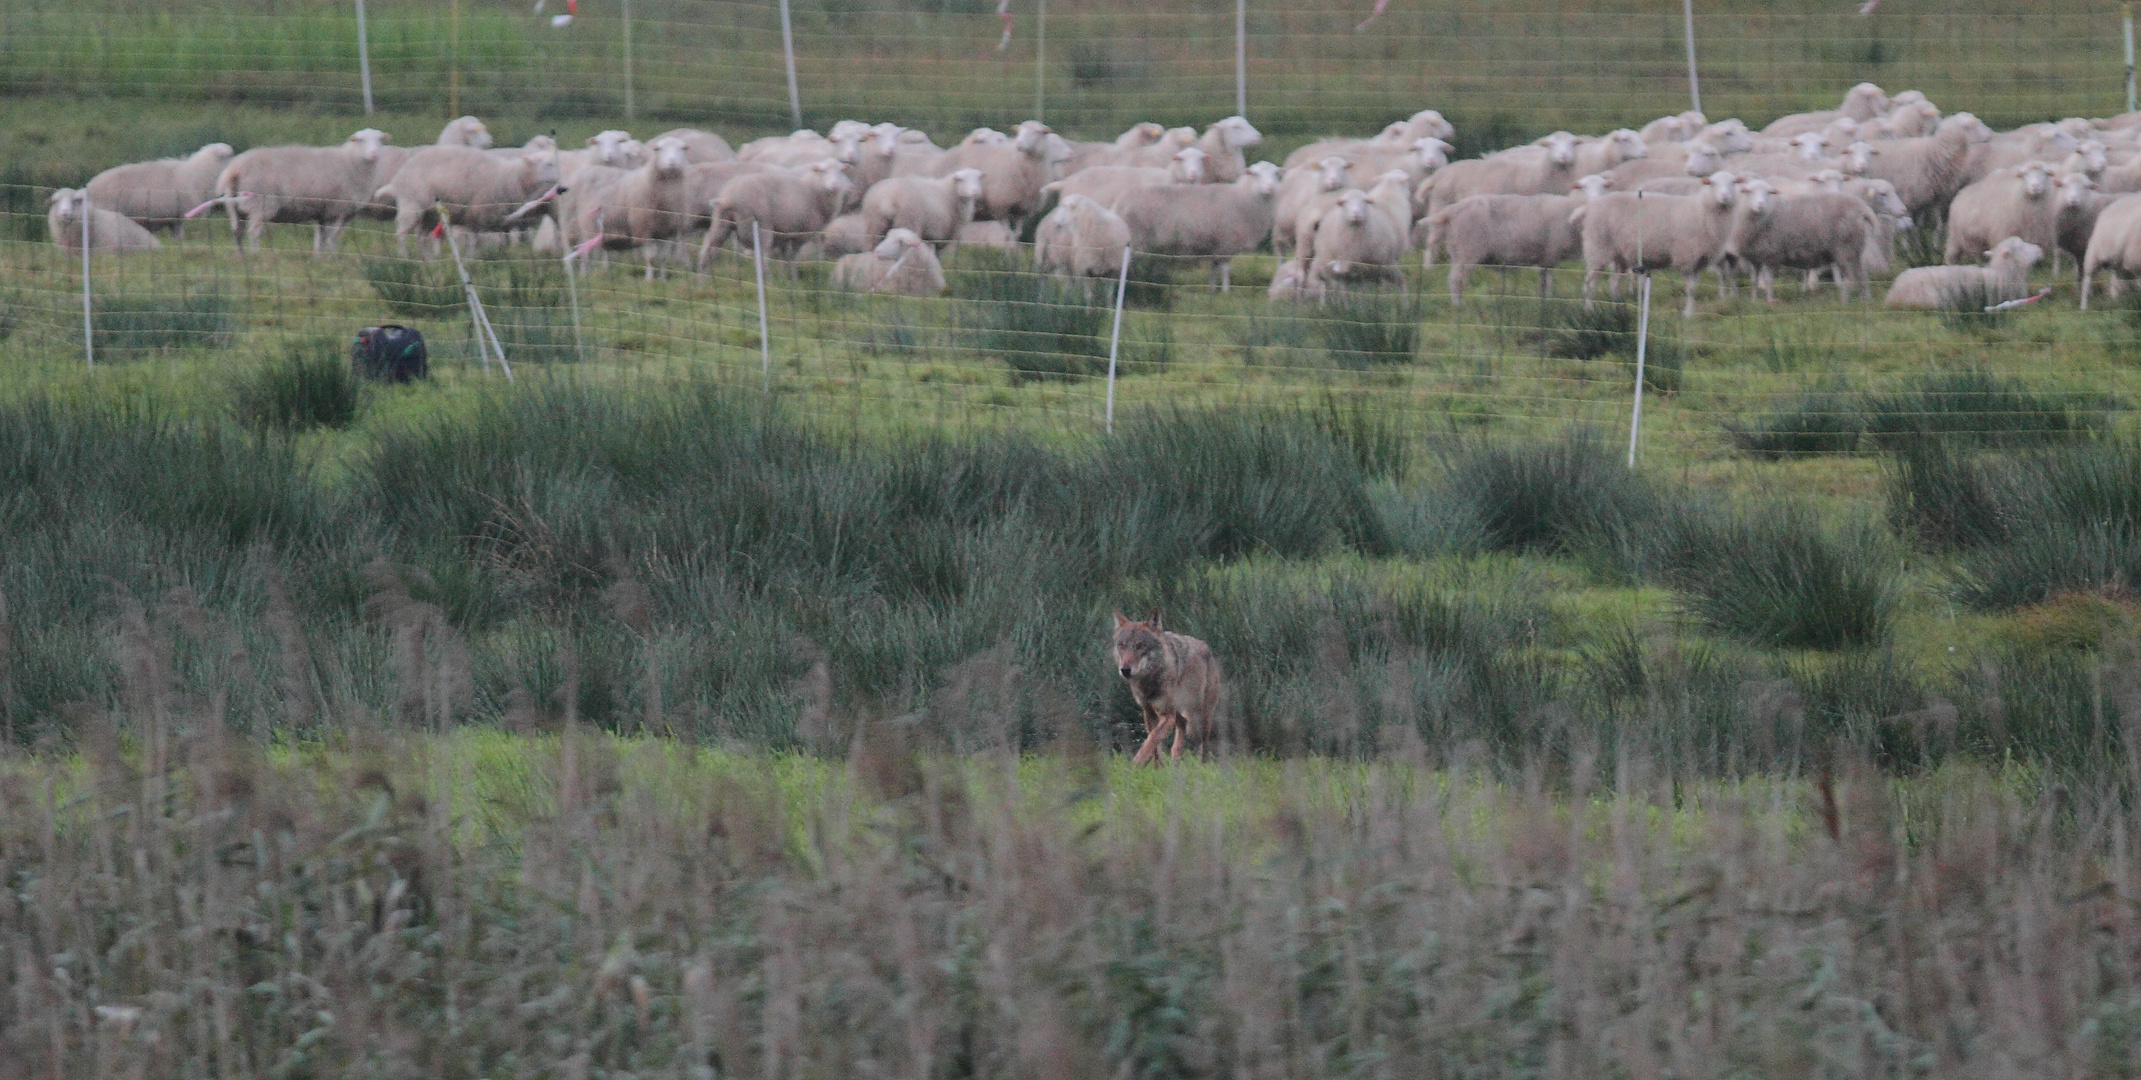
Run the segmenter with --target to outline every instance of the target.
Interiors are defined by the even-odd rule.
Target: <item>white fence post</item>
[[[803,129],[803,122],[794,54],[792,24],[789,0],[780,0],[779,6],[784,52],[786,79],[794,126],[798,130]]]
[[[568,252],[562,262],[568,285],[568,294],[570,303],[575,343],[575,358],[581,362],[585,361],[584,345],[582,335],[580,306],[577,295],[576,279],[573,267],[574,253]]]
[[[1127,245],[1123,250],[1110,344],[1105,411],[1105,431],[1111,435],[1117,373],[1117,360],[1128,271],[1131,259],[1131,250]]]
[[[1236,67],[1236,114],[1246,117],[1246,0],[1237,0],[1236,11],[1236,47],[1235,51]]]
[[[1702,110],[1697,72],[1695,37],[1695,27],[1692,8],[1693,0],[1683,0],[1684,14],[1684,31],[1691,99],[1691,108],[1699,114]]]
[[[621,0],[624,89],[624,113],[627,120],[635,119],[634,87],[632,51],[632,25],[630,0]]]
[[[368,55],[368,38],[364,0],[355,0],[355,7],[364,111],[368,116],[374,113],[372,79]]]
[[[765,286],[765,271],[760,226],[758,222],[753,220],[753,247],[759,323],[761,334],[762,365],[764,374],[764,391],[770,395],[770,344]]]
[[[469,307],[480,356],[487,372],[489,356],[485,351],[486,335],[490,350],[494,351],[508,382],[515,380],[504,351],[467,271],[452,230],[449,216],[443,207],[438,207],[441,230],[446,239],[464,289],[466,301]]]
[[[2131,113],[2137,110],[2135,46],[2134,24],[2131,4],[2124,4],[2122,8],[2123,37],[2125,65],[2127,111]]]
[[[83,313],[85,336],[85,355],[88,367],[94,368],[94,360],[91,275],[91,205],[85,187],[81,195],[82,228],[81,232]]]
[[[1651,291],[1651,276],[1646,272],[1642,277],[1633,407],[1631,421],[1627,465],[1632,470],[1635,466],[1643,398],[1647,344],[1647,329],[1650,313]]]
[[[1037,0],[1036,102],[1033,118],[1037,121],[1042,120],[1045,97],[1046,4],[1046,0]]]

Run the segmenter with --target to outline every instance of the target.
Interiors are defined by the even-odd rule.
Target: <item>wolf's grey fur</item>
[[[1156,615],[1142,621],[1131,620],[1116,612],[1113,651],[1119,674],[1125,679],[1143,715],[1148,735],[1132,760],[1136,765],[1156,760],[1170,731],[1175,735],[1169,758],[1178,761],[1186,745],[1202,751],[1214,741],[1221,682],[1220,665],[1206,643],[1199,639],[1162,630]]]

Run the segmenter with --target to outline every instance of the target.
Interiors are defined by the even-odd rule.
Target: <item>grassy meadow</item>
[[[227,142],[334,141],[365,122],[423,144],[457,105],[509,142],[701,123],[741,139],[789,127],[771,5],[637,4],[633,119],[625,120],[618,13],[592,1],[564,32],[521,5],[372,6],[379,114],[361,115],[347,8],[249,0],[207,14],[24,0],[0,10],[0,976],[0,1077],[1141,1077],[2141,1076],[2141,821],[2141,306],[2077,307],[2071,268],[2037,270],[2051,297],[2013,312],[1892,312],[1785,284],[1778,307],[1705,287],[1693,321],[1663,275],[1646,345],[1637,465],[1627,467],[1638,311],[1576,303],[1581,275],[1477,272],[1460,308],[1437,268],[1318,309],[1269,302],[1270,256],[1241,258],[1223,295],[1202,266],[1135,263],[1110,395],[1111,295],[1045,284],[1021,254],[958,252],[944,298],[863,297],[830,289],[824,263],[769,267],[764,337],[747,254],[647,282],[629,259],[567,273],[517,246],[469,253],[513,376],[479,360],[452,262],[403,258],[380,223],[358,223],[325,261],[293,227],[242,259],[214,217],[152,255],[93,261],[86,366],[80,268],[44,236],[44,195],[111,164]],[[1596,131],[1685,107],[1677,6],[1462,4],[1423,9],[1250,11],[1250,111],[1274,160],[1311,137],[1441,107],[1470,153],[1563,127]],[[1920,5],[1859,19],[1846,4],[1699,4],[1706,107],[1758,124],[1870,78],[2003,125],[2120,108],[2123,74],[2113,5]],[[1033,112],[1033,12],[999,55],[993,5],[797,0],[805,120],[895,119],[948,138]],[[1080,138],[1232,112],[1231,15],[1100,8],[1052,13],[1042,116]],[[1228,677],[1216,757],[1132,771],[1137,716],[1104,651],[1118,609],[1209,640]],[[433,377],[408,387],[356,382],[345,362],[352,331],[388,319],[426,333]]]

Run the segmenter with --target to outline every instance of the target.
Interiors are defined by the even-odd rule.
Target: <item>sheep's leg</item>
[[[334,254],[338,247],[339,238],[347,223],[347,218],[330,223],[325,232],[325,253],[330,256]]]
[[[1544,301],[1552,296],[1553,279],[1554,269],[1550,267],[1540,267],[1537,290],[1539,300]]]
[[[1621,299],[1622,283],[1622,271],[1617,265],[1612,271],[1609,286],[1609,298],[1617,302]]]
[[[1683,311],[1683,319],[1692,319],[1696,313],[1696,302],[1700,279],[1700,269],[1684,274],[1685,300]]]
[[[312,241],[312,252],[317,259],[322,253],[323,225],[319,222],[314,222],[314,227]]]
[[[1586,267],[1583,288],[1584,306],[1587,311],[1593,309],[1597,282],[1601,267],[1588,263]]]
[[[1462,290],[1468,278],[1469,268],[1461,262],[1453,261],[1448,275],[1448,285],[1453,307],[1460,307],[1462,303]]]
[[[1231,291],[1231,260],[1221,260],[1217,265],[1220,281],[1220,289],[1223,293]]]
[[[2055,276],[2061,272],[2061,248],[2056,244],[2052,245],[2053,262],[2052,271]]]
[[[2095,266],[2085,260],[2082,264],[2082,273],[2080,287],[2080,309],[2086,312],[2092,288]]]
[[[1841,300],[1848,303],[1852,294],[1852,286],[1855,280],[1863,276],[1863,270],[1855,270],[1843,262],[1839,262],[1830,266],[1831,274],[1835,278]]]

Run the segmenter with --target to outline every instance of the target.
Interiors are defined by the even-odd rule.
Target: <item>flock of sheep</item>
[[[546,135],[502,149],[474,116],[451,121],[432,145],[406,150],[368,127],[337,146],[205,147],[189,157],[120,166],[51,196],[49,227],[62,248],[122,252],[159,247],[153,233],[221,208],[242,248],[255,248],[269,223],[312,223],[315,254],[332,254],[341,230],[356,217],[392,220],[403,252],[414,234],[430,256],[447,227],[473,241],[520,238],[553,255],[638,251],[651,278],[668,263],[705,262],[725,245],[793,261],[809,249],[836,258],[835,283],[859,291],[930,295],[946,288],[938,252],[957,244],[1013,247],[1036,215],[1033,251],[1040,270],[1086,280],[1114,278],[1130,250],[1210,263],[1215,287],[1230,286],[1230,259],[1268,246],[1282,259],[1269,290],[1273,298],[1322,298],[1330,289],[1397,279],[1409,251],[1447,258],[1453,304],[1476,266],[1539,267],[1542,295],[1562,262],[1581,260],[1588,303],[1601,279],[1671,268],[1683,277],[1689,316],[1706,270],[1730,293],[1744,272],[1773,302],[1778,271],[1804,273],[1809,291],[1826,272],[1847,299],[1887,270],[1895,234],[1944,215],[1947,265],[1903,271],[1886,294],[1888,306],[1933,308],[2025,298],[2027,271],[2048,252],[2074,256],[2086,307],[2094,276],[2141,273],[2141,125],[2141,114],[2036,124],[1997,133],[1969,113],[1946,115],[1915,90],[1894,96],[1862,82],[1833,110],[1785,116],[1761,130],[1688,112],[1592,138],[1560,132],[1473,160],[1449,162],[1453,125],[1427,109],[1368,138],[1327,138],[1296,150],[1282,166],[1245,159],[1262,135],[1239,115],[1198,130],[1140,123],[1111,142],[1076,143],[1031,120],[1007,134],[983,127],[947,148],[914,129],[855,121],[732,146],[713,132],[676,128],[644,142],[608,130],[567,151]]]

